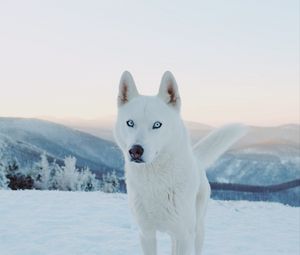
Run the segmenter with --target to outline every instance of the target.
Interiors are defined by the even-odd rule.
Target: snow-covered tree
[[[58,176],[59,176],[59,185],[62,190],[66,190],[73,191],[78,190],[77,187],[78,183],[77,183],[79,175],[78,170],[76,167],[76,158],[71,156],[69,156],[64,159],[64,165],[61,172]]]
[[[34,187],[38,189],[43,189],[70,191],[90,191],[99,190],[100,185],[94,174],[87,167],[79,170],[76,166],[76,158],[72,156],[65,157],[63,166],[58,165],[54,160],[50,165],[44,152],[41,156],[40,161],[36,163],[34,168],[30,171],[30,175],[34,182]]]
[[[60,180],[58,178],[63,175],[62,174],[61,172],[63,171],[61,167],[57,164],[55,160],[51,163],[50,168],[50,182],[49,189],[55,190],[59,190]]]
[[[111,173],[107,172],[109,173],[103,175],[102,177],[101,186],[101,190],[105,192],[110,193],[118,192],[119,190],[120,185],[119,184],[119,180],[117,176],[115,171],[114,171]]]
[[[18,159],[11,160],[13,161],[8,162],[5,168],[6,173],[6,177],[9,181],[8,187],[13,190],[24,189],[32,189],[33,187],[34,181],[31,177],[30,175],[26,174],[20,170],[19,164],[17,160]]]
[[[82,169],[78,177],[78,184],[77,189],[83,191],[93,191],[98,190],[100,185],[98,180],[96,178],[95,174],[94,174],[90,171],[88,167],[87,167],[83,169]]]
[[[1,162],[0,164],[0,190],[3,189],[7,189],[8,187],[9,181],[6,176],[6,171],[5,167]]]
[[[47,157],[45,153],[43,153],[42,155],[41,153],[41,158],[39,162],[36,163],[34,168],[31,172],[30,174],[31,176],[34,180],[34,187],[39,189],[46,190],[50,188],[51,186],[51,181],[50,176],[51,170],[49,166],[49,161],[48,163]]]
[[[52,179],[52,183],[55,188],[60,190],[77,191],[93,191],[99,189],[99,182],[96,178],[94,174],[90,172],[89,168],[79,169],[76,168],[76,158],[71,156],[65,158],[64,162],[64,166],[60,167],[57,164]]]

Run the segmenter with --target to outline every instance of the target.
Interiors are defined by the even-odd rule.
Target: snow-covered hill
[[[286,151],[280,155],[274,150],[260,152],[256,150],[254,152],[250,151],[239,150],[229,151],[224,155],[211,167],[207,171],[207,175],[210,181],[228,183],[235,183],[253,185],[272,185],[286,182],[300,178],[300,149],[296,147],[282,145],[281,149]],[[285,156],[284,154],[290,152],[289,155]]]
[[[0,191],[0,255],[7,255],[101,255],[136,255],[141,254],[138,238],[138,230],[131,218],[128,208],[126,195],[116,194],[106,194],[98,192],[69,192],[47,191]],[[296,255],[300,254],[299,238],[300,234],[299,208],[290,207],[275,203],[253,202],[239,202],[211,201],[209,206],[206,227],[206,236],[203,255],[227,254],[242,255]],[[159,254],[165,255],[170,254],[170,240],[166,235],[160,234],[158,240]]]
[[[32,163],[39,160],[40,154],[44,151],[51,157],[61,161],[66,156],[72,155],[76,157],[79,167],[88,166],[94,171],[99,172],[117,170],[119,175],[123,175],[123,159],[121,154],[117,147],[114,143],[86,133],[58,124],[52,122],[33,119],[9,118],[0,118],[0,153],[5,158],[16,157],[23,166],[30,167]],[[210,181],[217,182],[233,183],[257,185],[269,185],[281,183],[300,178],[300,125],[285,125],[277,127],[250,127],[249,133],[229,151],[218,160],[207,172]],[[187,122],[187,126],[192,134],[193,140],[200,138],[209,132],[212,128],[206,125],[192,122]],[[108,120],[104,121],[104,128],[112,127],[112,117]],[[94,126],[100,129],[98,121],[94,121]]]
[[[97,137],[51,122],[34,119],[12,118],[0,118],[0,151],[3,158],[16,158],[23,167],[28,168],[35,162],[39,160],[40,154],[44,152],[50,157],[59,161],[70,155],[75,156],[79,167],[88,166],[95,172],[112,171],[113,169],[121,171],[123,164],[122,158],[120,152],[115,144]]]
[[[281,183],[300,178],[300,125],[292,124],[273,127],[257,127],[253,126],[249,127],[249,131],[246,136],[242,139],[212,167],[207,171],[210,181],[218,182],[260,185],[269,185]],[[104,118],[92,120],[82,120],[78,119],[68,120],[55,120],[65,124],[109,139],[113,139],[112,132],[114,121],[114,116],[109,116]],[[186,125],[191,135],[192,142],[196,142],[211,131],[213,127],[200,123],[187,121]]]
[[[286,124],[288,125],[283,125],[271,127],[264,127],[250,126],[248,134],[238,143],[239,147],[244,146],[253,145],[263,143],[277,143],[282,144],[283,142],[288,143],[293,143],[300,144],[300,124]],[[92,134],[101,138],[104,138],[108,140],[114,141],[113,132],[112,132],[115,122],[116,116],[106,116],[101,118],[88,120],[80,119],[76,118],[70,119],[63,119],[47,117],[41,117],[44,119],[49,120],[56,123],[60,123],[66,126],[71,127],[84,132]],[[191,138],[194,143],[210,132],[214,127],[206,124],[190,121],[186,121],[185,123],[191,135]]]
[[[292,124],[275,127],[249,127],[249,131],[246,136],[241,139],[233,148],[223,155],[207,172],[208,178],[212,181],[216,182],[233,183],[256,185],[271,185],[286,182],[300,178],[300,125],[296,125]]]

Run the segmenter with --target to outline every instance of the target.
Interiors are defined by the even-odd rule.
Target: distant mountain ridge
[[[240,145],[247,145],[260,143],[273,142],[286,142],[300,144],[300,124],[285,124],[283,125],[267,127],[249,126],[249,132],[247,136],[241,140]],[[75,129],[112,141],[114,141],[113,132],[114,125],[116,116],[107,116],[102,118],[87,120],[72,118],[74,119],[59,119],[47,117],[42,117],[45,119],[56,122]],[[192,121],[184,121],[191,135],[192,142],[195,142],[200,139],[205,135],[215,128],[215,127],[201,123],[196,122]]]
[[[16,157],[23,167],[31,167],[34,161],[38,161],[41,153],[46,152],[48,157],[60,161],[65,157],[71,155],[75,156],[79,167],[87,166],[93,171],[99,175],[105,172],[116,170],[119,176],[124,176],[123,167],[124,161],[121,153],[115,143],[100,138],[66,126],[48,121],[33,119],[11,118],[0,118],[0,157],[9,158]],[[284,125],[277,127],[249,127],[249,133],[230,150],[217,161],[207,172],[209,180],[214,182],[248,184],[251,185],[271,185],[289,181],[300,178],[300,125]],[[192,141],[198,140],[205,135],[210,132],[213,128],[209,126],[197,123],[187,122],[186,124],[192,136]],[[107,122],[104,129],[108,130]]]
[[[42,117],[42,119],[48,120],[52,122],[59,123],[66,126],[79,130],[83,132],[89,133],[98,137],[103,138],[107,140],[114,141],[113,131],[116,118],[116,116],[106,116],[106,117],[95,119],[87,120],[75,118],[67,119],[63,119],[48,117]],[[205,124],[190,121],[186,121],[186,124],[190,131],[192,135],[192,137],[206,134],[213,129],[213,127]]]
[[[249,126],[249,132],[211,167],[207,172],[210,181],[258,185],[270,185],[288,181],[300,178],[300,125],[296,124],[287,124],[273,127],[263,127]],[[102,136],[109,140],[113,141],[113,128],[115,120],[115,116],[110,116],[102,119],[90,120],[74,120],[70,121],[66,124],[78,129],[87,131],[99,136]],[[214,127],[200,123],[189,121],[185,122],[190,134],[192,143],[194,143],[212,131]]]
[[[99,174],[105,172],[115,170],[121,173],[123,166],[123,160],[120,151],[114,143],[74,129],[58,124],[47,121],[35,119],[13,118],[0,118],[0,151],[3,158],[16,158],[23,167],[31,167],[33,162],[38,161],[41,153],[46,152],[47,157],[61,161],[67,156],[71,155],[76,157],[78,166],[81,167],[88,166],[90,169]]]

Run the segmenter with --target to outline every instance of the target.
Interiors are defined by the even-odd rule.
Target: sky
[[[182,115],[185,119],[213,125],[219,125],[232,122],[242,122],[247,124],[267,126],[300,122],[299,53],[299,0],[276,0],[244,1],[240,0],[188,1],[142,1],[138,0],[84,1],[29,1],[0,0],[0,116],[74,118],[93,119],[117,114],[116,100],[119,80],[122,72],[127,69],[132,73],[141,94],[157,94],[161,76],[166,69],[172,71],[177,80],[182,100]]]

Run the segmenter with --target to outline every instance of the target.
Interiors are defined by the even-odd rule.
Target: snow
[[[130,215],[127,203],[127,196],[123,194],[107,194],[99,192],[70,192],[48,191],[18,191],[0,190],[0,255],[75,255],[79,254],[92,255],[134,255],[141,254],[138,237],[138,230]],[[300,254],[299,240],[300,236],[300,209],[275,203],[235,201],[211,201],[208,211],[206,226],[207,233],[204,250],[204,255],[222,254],[247,255],[269,255],[283,254],[296,255]],[[166,234],[158,234],[158,240],[159,254],[170,254],[170,240]]]

